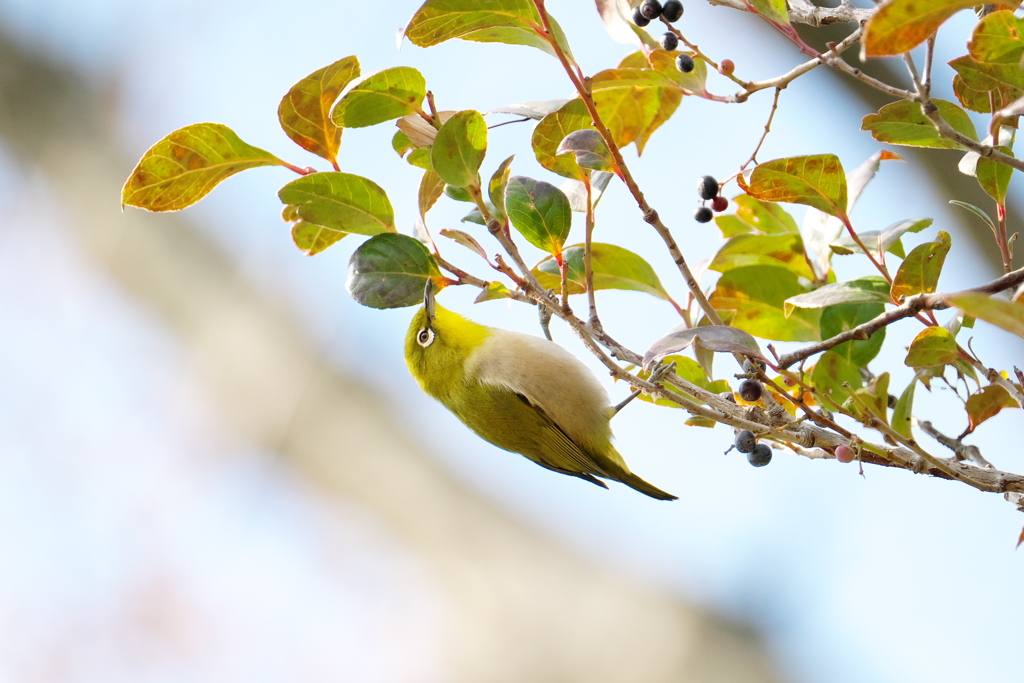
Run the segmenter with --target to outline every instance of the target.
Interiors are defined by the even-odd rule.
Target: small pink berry
[[[720,62],[719,66],[719,70],[722,75],[727,76],[731,75],[735,69],[735,65],[733,61],[729,59],[725,59]]]
[[[835,450],[835,454],[836,458],[839,462],[848,463],[852,462],[855,458],[855,451],[847,445],[838,445]]]

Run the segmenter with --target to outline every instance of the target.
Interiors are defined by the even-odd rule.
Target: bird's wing
[[[539,463],[548,468],[567,474],[580,476],[584,473],[609,478],[614,478],[601,467],[591,454],[574,442],[542,408],[532,403],[528,397],[520,393],[515,393],[516,397],[539,417],[546,424],[545,433],[548,438],[545,442],[545,452],[537,454]],[[593,482],[605,486],[600,481]],[[584,479],[593,480],[589,476]]]

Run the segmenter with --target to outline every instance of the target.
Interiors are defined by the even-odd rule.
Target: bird
[[[542,467],[608,488],[602,479],[617,481],[659,501],[677,499],[632,473],[612,443],[611,417],[616,414],[601,383],[580,360],[556,343],[532,335],[481,325],[437,304],[429,277],[424,292],[424,304],[412,318],[405,340],[405,357],[409,370],[425,393],[436,399],[482,439],[502,449],[522,455]]]

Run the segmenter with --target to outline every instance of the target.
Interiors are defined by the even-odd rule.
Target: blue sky
[[[24,680],[55,651],[69,652],[70,680],[282,680],[296,656],[316,664],[309,680],[357,670],[359,680],[445,680],[432,628],[445,614],[417,563],[378,523],[340,501],[325,501],[268,453],[257,452],[219,426],[213,401],[168,329],[79,253],[48,181],[0,156],[0,210],[10,219],[0,234],[0,315],[10,330],[1,359],[0,544],[11,551],[0,562],[0,630],[18,636],[0,645],[0,680]],[[729,432],[682,427],[682,417],[652,406],[633,406],[614,421],[619,448],[640,475],[681,498],[670,506],[646,500],[621,486],[606,492],[550,473],[483,444],[419,392],[403,366],[401,345],[410,310],[374,311],[354,304],[342,291],[351,239],[312,259],[292,247],[275,192],[291,175],[279,169],[259,169],[230,180],[185,215],[233,254],[243,274],[296,308],[315,341],[345,370],[386,385],[395,406],[436,457],[503,507],[594,557],[763,628],[785,672],[795,681],[1008,681],[1016,679],[1012,656],[1020,642],[1022,556],[1012,546],[1023,520],[1003,499],[954,484],[870,467],[862,479],[854,467],[778,454],[769,467],[755,469],[727,450]],[[247,141],[300,165],[324,165],[290,143],[275,121],[279,98],[300,77],[349,53],[358,55],[365,72],[404,63],[422,70],[442,109],[478,108],[571,96],[570,86],[546,54],[526,48],[453,42],[424,51],[393,39],[417,3],[269,2],[0,1],[0,21],[22,41],[71,65],[82,77],[118,95],[114,123],[122,135],[126,172],[146,148],[169,131],[200,120],[227,123]],[[637,163],[629,151],[637,177],[693,262],[712,253],[719,237],[691,220],[694,180],[703,174],[728,175],[750,155],[771,104],[766,92],[742,107],[687,100]],[[834,151],[851,169],[880,148],[858,126],[864,111],[814,72],[787,90],[761,158]],[[954,246],[940,288],[967,287],[985,277],[976,255],[913,165],[886,164],[852,216],[858,229],[878,229],[905,217],[934,216],[937,224],[908,244],[951,230]],[[744,79],[774,76],[802,60],[776,40],[767,46],[736,11],[689,3],[683,30],[711,55],[732,58]],[[344,133],[341,167],[378,180],[391,195],[400,229],[412,232],[418,172],[394,156],[388,125]],[[598,238],[627,245],[653,262],[672,291],[682,290],[656,237],[647,230],[622,188],[613,185],[600,206]],[[643,349],[675,322],[667,304],[636,293],[609,292],[603,307],[607,324],[631,348]],[[588,72],[613,66],[629,49],[608,39],[589,2],[549,2]],[[161,642],[145,643],[126,657],[122,642],[134,619],[157,619],[175,638],[190,639],[181,614],[206,615],[209,646],[183,645],[194,657],[175,660]],[[1020,449],[1008,449],[1022,426],[1020,411],[1005,411],[972,439],[1003,469],[1024,471]],[[448,290],[443,303],[486,323],[536,332],[532,311],[498,302],[472,306],[473,293]],[[529,126],[513,125],[492,130],[486,169],[516,152],[515,172],[547,178],[528,153]],[[1020,340],[980,327],[974,348],[996,367],[1019,365]],[[907,384],[898,351],[917,331],[908,323],[889,332],[895,387]],[[963,423],[947,391],[923,401],[939,423]],[[442,202],[430,215],[430,228],[460,227],[461,206]],[[943,30],[953,58],[970,24],[965,14]],[[335,567],[324,560],[327,546],[367,559]],[[583,350],[566,329],[555,326],[555,338],[582,356]],[[360,629],[368,616],[403,629]],[[861,272],[852,260],[839,264],[841,278]],[[252,585],[230,589],[253,566]],[[397,649],[408,655],[401,663],[380,655]],[[136,604],[154,604],[153,613],[133,614]],[[167,585],[179,600],[156,601]],[[953,152],[936,155],[954,171]],[[300,629],[282,628],[281,614]]]

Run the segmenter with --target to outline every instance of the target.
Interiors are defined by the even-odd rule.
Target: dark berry
[[[752,453],[757,443],[756,438],[752,432],[748,430],[743,430],[736,435],[735,440],[735,446],[738,451],[744,453]]]
[[[835,452],[836,458],[839,462],[848,463],[853,461],[855,457],[855,453],[853,449],[846,445],[840,445],[836,447]]]
[[[719,66],[719,72],[723,75],[728,76],[732,74],[735,69],[735,65],[733,61],[729,59],[723,59]]]
[[[747,456],[748,462],[755,467],[762,467],[770,463],[772,456],[772,449],[766,444],[762,443],[758,443],[754,448]]]
[[[695,63],[692,57],[686,54],[680,54],[676,59],[676,65],[679,71],[686,73],[690,73],[695,67]]]
[[[665,2],[662,9],[662,16],[666,21],[673,23],[677,21],[682,17],[684,10],[682,3],[677,0],[669,0]]]
[[[695,210],[693,215],[695,220],[700,223],[706,223],[711,221],[713,217],[713,213],[711,209],[705,206],[700,206]]]
[[[720,397],[727,401],[735,404],[736,402],[734,394],[732,391],[726,391],[719,394]]]
[[[644,17],[641,12],[641,8],[639,6],[633,9],[632,18],[634,24],[639,27],[643,27],[647,26],[650,22],[649,18]]]
[[[662,13],[663,9],[659,0],[644,0],[639,7],[640,12],[643,17],[649,20],[657,19]]]
[[[717,196],[712,199],[711,204],[711,208],[716,212],[720,212],[725,211],[728,207],[729,202],[725,197],[721,196]]]
[[[739,385],[738,392],[740,396],[744,401],[753,402],[760,400],[762,393],[762,386],[760,382],[750,379],[745,380]]]
[[[662,36],[659,41],[662,48],[668,51],[673,51],[677,49],[679,41],[676,35],[671,32],[665,32]]]
[[[698,180],[698,184],[697,187],[700,198],[707,200],[712,199],[717,196],[719,189],[719,185],[716,179],[711,176],[704,176]]]

